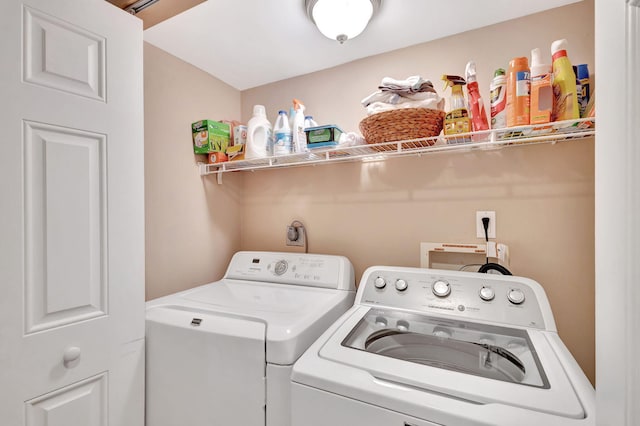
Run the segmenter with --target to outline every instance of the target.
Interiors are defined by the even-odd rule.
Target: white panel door
[[[142,426],[144,401],[144,240],[143,193],[142,28],[140,21],[102,0],[0,0],[0,201],[0,424],[10,426]]]

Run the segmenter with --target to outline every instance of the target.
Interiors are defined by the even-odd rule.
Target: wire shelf
[[[200,175],[216,174],[220,175],[227,172],[296,167],[342,162],[365,161],[376,161],[394,157],[448,152],[465,151],[476,149],[488,149],[531,144],[548,143],[582,139],[595,135],[595,118],[587,118],[549,123],[542,125],[533,125],[491,130],[455,135],[416,139],[385,143],[313,149],[308,152],[246,160],[232,161],[213,164],[199,163]]]

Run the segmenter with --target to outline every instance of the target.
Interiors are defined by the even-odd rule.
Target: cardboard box
[[[193,147],[196,154],[206,154],[214,152],[218,152],[225,153],[228,146],[229,146],[230,134],[230,129],[228,124],[210,120],[202,120],[192,124]]]

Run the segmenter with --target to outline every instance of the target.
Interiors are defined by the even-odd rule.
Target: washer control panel
[[[347,258],[341,256],[270,252],[238,252],[232,258],[224,278],[229,279],[300,285],[347,290],[355,290],[355,285],[353,267]]]
[[[491,321],[541,329],[545,329],[547,324],[554,324],[547,298],[541,286],[534,281],[525,278],[476,273],[412,268],[398,268],[374,267],[368,269],[363,276],[355,303],[411,310],[422,313],[429,312],[458,316],[462,318]]]

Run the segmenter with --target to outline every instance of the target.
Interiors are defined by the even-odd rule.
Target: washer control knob
[[[395,284],[396,289],[401,292],[406,290],[408,287],[408,283],[403,279],[398,279]]]
[[[523,303],[525,300],[525,295],[523,291],[519,289],[511,289],[508,294],[507,296],[509,301],[514,304],[518,305]]]
[[[449,295],[451,291],[450,284],[447,282],[443,280],[436,280],[432,285],[432,290],[433,294],[439,297],[445,297]]]
[[[288,268],[288,264],[286,260],[281,260],[277,262],[276,263],[274,269],[274,274],[279,276],[284,274],[287,270]]]
[[[374,286],[379,289],[383,289],[386,285],[386,282],[384,278],[382,277],[377,277],[374,281]]]
[[[491,287],[484,286],[480,289],[479,294],[480,298],[485,301],[489,301],[493,300],[495,296],[495,292],[494,291]]]

